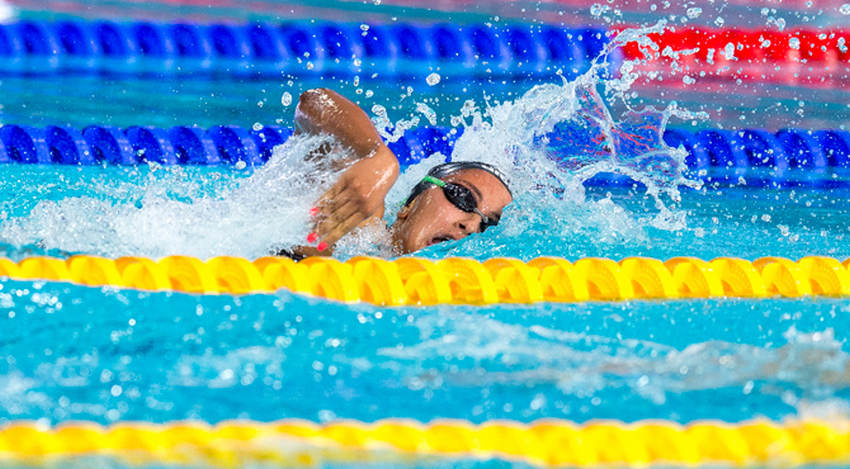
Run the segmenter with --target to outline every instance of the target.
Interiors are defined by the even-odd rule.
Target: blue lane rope
[[[568,78],[587,71],[592,60],[603,51],[608,41],[606,28],[566,28],[547,25],[506,24],[489,27],[482,24],[413,24],[369,25],[323,22],[314,24],[292,23],[254,23],[242,25],[126,22],[68,20],[54,21],[27,20],[0,26],[0,74],[33,74],[102,72],[152,77],[174,75],[185,76],[205,72],[280,78],[284,74],[352,74],[365,70],[380,70],[382,75],[421,73],[429,66],[438,66],[447,73],[457,72],[466,76],[553,75],[559,70]]]
[[[147,126],[135,126],[124,129],[110,126],[90,126],[81,130],[66,126],[50,126],[39,128],[17,125],[0,126],[0,163],[91,165],[95,164],[136,165],[150,162],[165,165],[241,165],[255,168],[269,159],[275,146],[286,141],[292,133],[292,128],[269,126],[248,129],[230,125],[219,125],[206,129],[191,126],[177,126],[166,129]],[[757,129],[734,131],[708,128],[695,133],[682,129],[667,129],[663,137],[669,146],[684,148],[688,153],[685,159],[691,177],[698,177],[708,182],[737,183],[743,177],[747,185],[778,187],[850,187],[850,132],[839,130],[808,131],[797,129],[786,129],[773,133]],[[407,131],[401,139],[389,144],[404,168],[436,152],[450,157],[455,142],[462,133],[462,128],[453,133],[446,127],[424,127]],[[630,186],[636,183],[625,175],[603,174],[592,178],[587,184],[607,186]],[[555,159],[568,154],[570,144],[553,145],[549,153]]]

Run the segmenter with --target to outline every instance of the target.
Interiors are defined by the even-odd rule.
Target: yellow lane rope
[[[564,420],[542,420],[529,424],[506,421],[492,421],[477,425],[457,420],[440,420],[425,424],[407,420],[388,419],[372,423],[341,421],[320,425],[300,420],[286,420],[269,423],[246,421],[227,421],[214,426],[194,421],[160,423],[124,422],[105,427],[89,422],[72,422],[42,429],[34,422],[13,422],[0,428],[0,461],[42,463],[78,456],[106,456],[135,463],[197,463],[225,467],[261,462],[292,466],[314,465],[327,461],[367,461],[418,460],[435,457],[516,459],[542,466],[644,466],[649,464],[724,465],[746,466],[770,464],[785,466],[820,464],[847,464],[850,460],[850,422],[796,421],[779,422],[756,420],[733,424],[714,421],[700,421],[685,426],[665,421],[644,421],[630,424],[614,421],[597,421],[579,425]]]
[[[104,285],[151,290],[169,290],[205,294],[227,293],[234,294],[261,293],[285,288],[295,292],[348,302],[363,301],[380,305],[474,304],[556,302],[639,299],[779,296],[794,297],[817,295],[850,296],[850,259],[842,261],[824,256],[810,256],[794,261],[780,257],[764,257],[752,262],[738,258],[722,257],[709,261],[691,257],[678,257],[663,261],[649,258],[631,257],[618,261],[600,258],[586,258],[571,262],[561,258],[542,257],[526,262],[509,258],[494,258],[483,262],[462,258],[449,258],[437,261],[406,257],[391,261],[377,258],[356,257],[344,262],[329,258],[308,258],[297,263],[287,258],[265,257],[252,261],[234,257],[217,257],[206,261],[184,256],[169,256],[158,261],[137,257],[107,258],[79,255],[66,260],[44,257],[29,257],[17,263],[0,257],[0,277],[29,280],[68,281],[86,285]]]

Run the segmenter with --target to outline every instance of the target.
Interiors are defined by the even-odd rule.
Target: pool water
[[[213,423],[231,419],[274,420],[294,417],[322,423],[346,418],[366,422],[389,418],[535,421],[546,417],[573,421],[662,419],[685,424],[706,418],[734,422],[762,417],[779,420],[804,416],[842,422],[850,417],[850,302],[832,297],[598,302],[524,305],[393,307],[341,303],[282,291],[260,295],[197,295],[0,279],[0,424],[29,418],[47,426],[77,420],[104,423],[193,419]],[[628,154],[614,164],[577,153],[562,155],[572,166],[559,164],[539,141],[547,128],[575,102],[574,88],[557,82],[525,94],[544,79],[469,80],[447,74],[431,86],[423,76],[403,79],[301,76],[267,80],[208,77],[198,80],[102,76],[7,76],[0,78],[1,122],[31,125],[217,125],[291,124],[295,99],[304,90],[323,85],[349,95],[372,114],[383,105],[392,123],[418,115],[421,126],[430,125],[417,102],[434,110],[439,125],[466,127],[453,158],[518,163],[511,172],[519,189],[500,226],[467,239],[433,246],[416,254],[429,259],[557,256],[562,258],[647,256],[664,260],[675,256],[760,258],[823,255],[843,260],[850,257],[850,195],[845,188],[765,188],[746,185],[746,179],[702,184],[681,165],[681,155],[665,147],[659,156],[670,171],[655,171]],[[34,255],[165,256],[169,255],[262,257],[281,244],[301,242],[307,232],[307,211],[322,187],[305,188],[303,156],[313,141],[290,141],[264,168],[67,166],[6,165],[0,191],[0,254],[15,260]],[[708,119],[684,112],[671,118],[671,125],[689,128],[839,128],[847,122],[846,91],[730,85],[721,92],[633,85],[636,95],[623,103],[603,93],[611,78],[590,76],[583,89],[601,92],[598,102],[619,131],[628,126],[617,120],[627,105],[664,107],[673,100]],[[437,155],[406,170],[388,199],[389,215],[427,168],[449,155]],[[434,459],[406,462],[411,467],[528,467],[510,460]],[[638,187],[602,187],[582,184],[595,173],[612,169],[630,172],[645,184]],[[359,234],[342,243],[336,257],[381,253],[367,234]],[[68,464],[125,467],[119,462],[81,458]],[[588,125],[578,129],[591,137],[599,129]],[[283,105],[282,94],[289,93],[294,103]],[[657,137],[662,127],[643,129]],[[279,2],[259,2],[274,10]],[[210,15],[229,12],[227,4]],[[498,122],[496,131],[481,122]]]
[[[236,79],[224,76],[188,80],[184,78],[167,77],[140,79],[134,76],[0,76],[0,92],[4,93],[0,121],[5,124],[23,124],[41,127],[49,125],[69,125],[80,128],[90,125],[112,125],[120,127],[143,125],[166,127],[177,125],[195,125],[206,128],[222,124],[250,127],[257,123],[291,126],[295,103],[302,92],[312,88],[325,87],[341,93],[367,109],[377,104],[387,108],[393,121],[416,115],[416,102],[424,102],[437,111],[438,125],[451,126],[450,117],[459,114],[464,102],[472,98],[479,104],[514,100],[536,84],[554,82],[556,77],[537,77],[501,79],[474,78],[442,73],[439,84],[429,85],[423,76],[433,72],[425,69],[421,77],[371,77],[370,73],[359,76],[356,84],[353,76],[332,77],[293,76]],[[634,106],[654,105],[663,107],[674,100],[688,110],[706,112],[709,119],[691,121],[673,120],[671,126],[695,130],[717,127],[731,129],[763,128],[773,132],[783,128],[830,129],[844,128],[850,120],[849,94],[845,89],[815,89],[786,85],[720,83],[708,88],[697,85],[686,87],[662,87],[638,82],[633,86],[638,95],[630,102]],[[280,96],[289,93],[293,103],[284,107]],[[149,93],[158,97],[154,102],[148,99]]]
[[[294,417],[320,422],[342,417],[369,422],[392,416],[427,421],[442,417],[481,422],[497,418],[529,422],[546,416],[582,422],[599,417],[629,421],[654,418],[684,422],[715,417],[732,423],[756,417],[780,418],[846,410],[849,358],[840,333],[847,328],[848,304],[840,299],[794,300],[780,299],[647,302],[551,304],[533,306],[376,308],[368,305],[347,305],[292,295],[202,296],[101,289],[51,283],[6,282],[0,294],[4,326],[1,396],[6,419],[89,420],[105,423],[121,420],[165,421],[196,418],[213,423],[238,417],[266,421]]]

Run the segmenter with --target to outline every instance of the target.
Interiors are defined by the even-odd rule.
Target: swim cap
[[[426,175],[439,179],[462,170],[471,169],[478,169],[486,171],[496,177],[504,186],[513,199],[513,195],[507,181],[507,177],[499,169],[492,165],[486,163],[473,161],[460,161],[441,164],[433,167]],[[430,183],[423,180],[418,183],[412,190],[405,202],[403,206],[407,206],[420,194],[429,187]]]

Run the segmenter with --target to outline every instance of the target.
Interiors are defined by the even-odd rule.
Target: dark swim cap
[[[513,198],[513,195],[507,181],[507,177],[496,167],[487,163],[471,161],[462,161],[441,164],[432,168],[426,175],[439,179],[462,170],[471,169],[478,169],[486,171],[496,177],[504,186]],[[415,185],[403,206],[407,206],[419,195],[432,184],[424,180]]]

